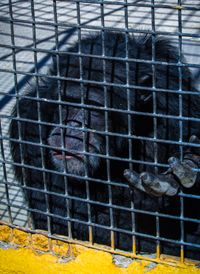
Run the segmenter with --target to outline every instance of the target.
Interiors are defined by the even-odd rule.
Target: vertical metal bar
[[[64,152],[65,146],[65,129],[63,129],[63,120],[65,121],[66,119],[62,117],[63,113],[62,109],[63,107],[61,103],[62,101],[62,89],[61,80],[57,79],[57,83],[58,97],[57,99],[59,112],[59,125],[61,137],[61,143],[62,155],[65,156],[65,150]],[[55,29],[54,27],[55,33],[55,41],[56,61],[56,66],[57,76],[60,77],[60,67],[59,48],[59,42],[58,27],[57,8],[57,0],[53,0],[53,9],[54,17]],[[68,183],[68,179],[66,175],[63,176],[64,180],[64,186],[66,201],[67,212],[67,216],[68,222],[67,220],[68,232],[68,237],[72,239],[72,233],[71,222],[69,221],[70,217],[70,202],[68,196],[68,187],[69,189]],[[67,161],[63,160],[64,164],[63,165],[64,168],[63,173],[66,174],[67,172],[67,167],[66,162]]]
[[[129,30],[128,11],[128,0],[125,0],[124,6],[125,32],[125,39],[126,49],[125,47],[126,55],[126,83],[127,89],[126,87],[127,95],[127,110],[130,111],[131,111],[131,101],[129,83],[130,85],[129,76],[130,78],[129,66],[129,62],[127,61],[129,57],[129,49],[128,45],[129,41],[129,35],[128,28]],[[131,211],[132,230],[133,234],[132,239],[132,251],[135,256],[137,248],[136,243],[136,238],[134,234],[136,231],[136,218],[134,210],[135,206],[134,205],[134,193],[131,189],[131,198],[132,196],[131,205],[132,213]],[[129,167],[131,169],[133,169],[132,159],[133,147],[133,142],[132,138],[129,138],[128,140],[129,154],[129,160],[130,158]],[[132,136],[132,118],[131,114],[128,114],[128,135],[131,136]]]
[[[108,97],[113,95],[107,93],[108,92],[107,88],[104,84],[104,106],[105,110],[104,115],[105,126],[104,130],[106,135],[105,134],[105,139],[106,155],[108,158],[109,154],[109,137],[106,133],[110,132],[109,131],[108,123],[109,115],[107,108],[108,108]],[[105,34],[104,30],[105,26],[104,15],[104,1],[102,1],[101,4],[101,25],[102,29],[101,33],[102,41],[102,58],[105,57]],[[108,183],[111,181],[110,166],[110,161],[107,157],[106,160],[106,168],[108,185],[109,205],[111,206],[113,202],[112,193],[112,188],[110,184]],[[110,206],[109,211],[110,220],[110,224],[111,232],[110,230],[111,244],[111,248],[114,249],[115,247],[115,234],[113,230],[114,226],[113,210]],[[106,63],[104,58],[103,61],[103,82],[106,83]]]
[[[43,146],[42,134],[42,130],[40,122],[42,121],[41,116],[41,108],[40,103],[41,102],[37,101],[37,111],[38,119],[39,135],[40,149],[40,153],[42,161],[42,169],[45,169],[45,162]],[[31,0],[31,10],[32,24],[33,44],[34,49],[38,48],[37,47],[36,42],[36,30],[35,13],[34,0]],[[36,98],[38,99],[40,98],[39,87],[39,82],[37,74],[38,74],[37,63],[37,52],[35,51],[33,52],[34,56],[34,68],[36,76],[35,75],[36,81],[36,87],[35,85],[36,91]],[[48,215],[50,212],[49,201],[49,197],[47,193],[45,193],[45,199],[47,218],[47,227],[49,235],[51,235],[51,219]],[[48,188],[47,187],[47,183],[46,174],[44,170],[42,173],[42,179],[44,187],[44,191],[47,192]],[[50,246],[50,240],[49,242],[49,248]]]
[[[178,30],[179,34],[178,39],[178,44],[179,64],[178,71],[179,75],[179,91],[182,91],[182,66],[181,68],[182,62],[182,10],[180,9],[178,9]],[[181,242],[184,242],[184,222],[182,219],[184,216],[184,197],[180,196],[180,228],[181,232],[180,239]],[[182,94],[179,94],[179,117],[182,118],[183,114],[183,101]],[[179,139],[180,145],[183,141],[183,124],[182,120],[179,120]],[[184,260],[184,245],[181,245],[180,254],[180,260],[183,264]],[[179,146],[180,155],[180,159],[182,162],[183,158],[183,147],[181,146]],[[178,0],[178,5],[181,6],[182,6],[182,0]]]
[[[18,82],[17,75],[16,59],[15,44],[15,35],[13,22],[14,20],[13,16],[13,12],[12,5],[13,5],[12,0],[9,0],[9,6],[10,26],[11,36],[12,56],[13,72],[14,80],[14,84],[16,96],[16,116],[19,120],[20,116],[19,101],[19,98]],[[21,122],[17,120],[17,128],[19,135],[18,137],[19,143],[20,158],[20,162],[22,165],[22,173],[21,184],[26,187],[25,176],[25,170],[23,166],[24,164],[24,160],[22,144],[22,139]],[[28,211],[28,223],[31,224],[31,213],[32,212]]]
[[[152,36],[152,62],[155,62],[156,60],[156,53],[155,49],[156,37],[155,16],[155,1],[153,0],[151,0],[151,16]],[[157,114],[157,108],[156,101],[157,103],[156,86],[156,69],[154,64],[151,65],[152,69],[152,89],[156,91],[153,91],[153,114]],[[156,174],[158,171],[158,169],[156,165],[158,164],[158,151],[157,142],[155,142],[153,143],[154,149],[154,160],[155,167],[154,169]],[[157,138],[157,119],[155,116],[153,119],[153,128],[154,126],[153,133],[153,137],[155,141]],[[158,216],[156,214],[156,237],[160,238],[160,232],[159,227],[160,229],[159,223],[160,221]],[[160,258],[160,242],[158,239],[156,242],[156,254],[157,258]]]
[[[2,160],[3,171],[3,175],[4,181],[5,190],[7,205],[8,215],[9,219],[9,223],[13,224],[13,221],[11,209],[10,203],[11,205],[9,194],[8,182],[7,177],[6,160],[5,158],[3,142],[3,135],[1,123],[1,118],[0,120],[0,144]]]
[[[83,131],[83,154],[84,152],[83,158],[84,156],[84,172],[86,187],[86,191],[87,201],[90,201],[90,196],[89,181],[87,180],[88,176],[88,158],[89,156],[85,154],[88,150],[88,146],[87,142],[88,136],[91,133]],[[79,63],[80,75],[81,101],[81,108],[83,112],[82,127],[83,130],[87,127],[85,127],[85,121],[89,118],[86,116],[86,112],[90,110],[85,110],[84,106],[85,102],[84,98],[85,96],[84,91],[84,87],[82,82],[83,78],[83,65],[82,58],[83,57],[79,56]],[[77,14],[78,34],[78,41],[79,49],[78,53],[80,54],[82,53],[81,46],[81,36],[82,38],[81,29],[81,18],[80,7],[80,3],[78,0],[76,4],[77,10]],[[88,222],[90,225],[92,221],[91,212],[91,207],[90,203],[87,203]],[[92,245],[93,243],[93,229],[91,225],[88,226],[89,237],[89,241]],[[87,93],[86,96],[87,98]]]

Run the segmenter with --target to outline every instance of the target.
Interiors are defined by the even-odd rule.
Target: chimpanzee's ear
[[[151,74],[147,74],[143,76],[138,80],[138,86],[147,87],[152,87],[153,81],[152,76]],[[149,101],[152,97],[152,91],[150,90],[145,90],[145,87],[144,89],[140,89],[140,91],[138,93],[140,94],[139,99],[141,101],[145,103],[145,102]]]

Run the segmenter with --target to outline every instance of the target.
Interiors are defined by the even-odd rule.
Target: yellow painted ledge
[[[193,274],[199,274],[200,270],[196,268],[192,267],[181,268],[177,268],[169,266],[159,265],[154,269],[149,271],[146,267],[148,263],[146,262],[139,262],[135,261],[126,268],[120,268],[114,265],[112,261],[112,255],[103,251],[87,250],[83,252],[79,255],[73,260],[69,262],[64,263],[60,263],[58,257],[48,254],[40,254],[36,253],[30,249],[24,248],[16,249],[8,249],[6,250],[0,249],[0,274],[10,274],[8,273],[17,274],[46,274],[44,273],[53,274],[71,273],[76,274],[101,274],[139,274],[148,272],[152,274],[160,273],[179,274],[184,274],[188,273]]]
[[[14,228],[13,229],[6,225],[0,225],[0,241],[9,243],[8,247],[1,249],[0,247],[0,274],[10,274],[8,273],[17,274],[55,274],[59,273],[87,274],[85,273],[92,274],[134,274],[149,273],[153,274],[160,273],[165,274],[169,273],[176,274],[200,274],[200,269],[192,265],[181,264],[181,265],[175,267],[164,264],[154,264],[155,268],[149,268],[151,262],[143,260],[142,261],[134,260],[129,264],[127,268],[123,268],[115,265],[113,262],[113,257],[110,253],[87,248],[78,244],[69,243],[58,240],[54,240],[50,239],[46,236],[39,234],[33,234]]]

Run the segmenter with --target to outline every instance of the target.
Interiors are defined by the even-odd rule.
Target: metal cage
[[[33,215],[44,215],[46,222],[46,228],[49,237],[60,239],[60,233],[52,228],[53,218],[63,221],[66,225],[66,235],[68,240],[84,240],[87,245],[94,246],[98,243],[107,245],[113,253],[122,253],[123,246],[118,242],[129,242],[129,247],[124,249],[127,254],[136,257],[144,253],[155,253],[155,258],[160,258],[162,253],[176,254],[183,262],[186,256],[200,260],[200,215],[185,215],[184,206],[186,200],[196,205],[189,210],[199,211],[200,193],[180,190],[175,197],[178,210],[176,214],[159,210],[163,203],[162,198],[155,198],[159,206],[157,210],[151,210],[151,202],[146,209],[135,205],[136,196],[122,177],[116,179],[115,175],[122,166],[132,169],[139,165],[153,168],[155,175],[162,167],[165,171],[169,166],[167,162],[159,162],[159,144],[172,145],[178,150],[180,160],[183,160],[185,148],[190,144],[182,137],[186,121],[200,123],[200,117],[189,114],[184,116],[183,96],[194,94],[198,97],[200,62],[200,30],[199,26],[200,10],[199,0],[170,0],[166,1],[144,0],[129,1],[83,0],[68,1],[56,0],[36,0],[24,1],[2,0],[0,4],[0,76],[0,96],[1,120],[0,140],[1,144],[0,173],[0,211],[1,221],[7,223],[12,227],[18,227],[34,233]],[[46,153],[52,146],[43,139],[43,130],[45,126],[49,128],[56,127],[60,129],[61,139],[60,152],[65,155],[66,151],[64,133],[70,127],[73,131],[74,125],[66,125],[63,121],[63,108],[77,108],[82,110],[85,116],[88,110],[102,112],[104,127],[99,130],[88,127],[86,122],[82,122],[78,129],[83,135],[83,158],[85,159],[84,172],[80,174],[71,174],[64,165],[62,170],[57,169],[51,170],[46,163],[50,154]],[[131,83],[130,74],[130,62],[151,66],[153,83],[147,89],[147,93],[152,95],[152,112],[148,113],[132,108],[130,101],[132,90],[143,90],[139,83]],[[162,67],[173,66],[178,69],[178,85],[176,89],[178,104],[177,114],[172,115],[157,112],[157,98],[163,93],[174,93],[173,89],[156,87],[157,65]],[[104,168],[104,175],[92,176],[89,171],[88,157],[97,157],[96,152],[88,149],[87,144],[88,134],[100,134],[104,138],[105,153],[98,155]],[[156,38],[165,35],[177,49],[179,62],[173,63],[156,59],[155,48]],[[152,51],[150,60],[140,57],[129,57],[129,40],[132,35],[143,37],[151,37]],[[124,40],[124,57],[108,56],[104,46],[106,33],[121,33]],[[175,119],[177,123],[178,140],[159,139],[158,126],[160,119]],[[84,77],[84,61],[86,57],[98,59],[102,66],[102,78],[98,81]],[[124,63],[125,82],[115,81],[109,82],[106,76],[106,67],[108,61]],[[81,47],[84,37],[95,35],[97,32],[101,38],[102,48],[101,54],[83,52]],[[102,90],[104,105],[96,105],[86,100],[84,95],[87,85],[96,85]],[[147,157],[135,158],[133,151],[137,149],[137,143],[151,140],[154,153],[153,161],[149,161]],[[71,73],[63,76],[59,68],[65,55],[77,60],[79,71],[78,78]],[[151,136],[136,135],[131,125],[135,118],[140,117],[143,122],[142,127],[148,127],[148,116],[152,119],[153,130]],[[62,89],[67,82],[75,82],[80,91],[79,101],[63,100]],[[114,88],[126,94],[126,107],[110,106],[107,97],[108,92]],[[126,117],[126,132],[109,131],[109,115],[118,117],[119,114]],[[111,138],[120,138],[127,141],[127,155],[113,155],[110,151]],[[190,68],[197,90],[193,94],[190,89],[183,91],[182,84],[184,76],[182,72],[183,68]],[[26,202],[27,190],[29,195],[41,193],[46,209],[32,207]],[[40,84],[51,85],[52,81],[58,92],[56,98],[47,96],[42,97],[40,93]],[[38,137],[36,141],[23,137],[23,122],[28,127],[37,127]],[[61,192],[49,187],[49,176],[54,180],[56,175],[62,177],[64,188]],[[63,201],[66,214],[62,215],[51,210],[51,205],[56,200]],[[43,118],[44,109],[49,107],[57,109],[57,119],[48,120]],[[32,166],[23,155],[27,146],[32,147],[32,157],[41,159]],[[34,115],[33,119],[23,115],[20,105],[22,100],[27,100],[29,109]],[[16,142],[20,160],[14,161],[10,154],[9,142]],[[176,237],[163,233],[162,220],[168,220],[169,230],[176,230]],[[15,120],[17,133],[14,138],[9,136],[8,129],[10,122]],[[138,229],[138,220],[146,226],[154,225],[154,233]],[[37,174],[34,185],[29,184],[26,174],[27,170]],[[85,216],[73,214],[73,206],[84,208]],[[21,184],[14,178],[13,165],[21,172]],[[80,185],[81,193],[73,193],[73,181]],[[47,71],[52,68],[52,55],[56,73],[48,75]],[[107,223],[101,221],[100,214],[106,214]],[[37,175],[44,185],[40,188],[37,183]],[[77,51],[67,51],[77,43]],[[106,235],[108,241],[102,242],[98,239]],[[195,226],[194,230],[188,233],[186,227]],[[105,194],[104,198],[98,196],[99,190]],[[148,242],[147,249],[143,249],[144,240]],[[34,93],[26,93],[34,85]],[[124,215],[127,223],[119,222]],[[16,104],[16,113],[13,115],[12,108]],[[79,230],[78,234],[73,235],[73,229]],[[198,151],[199,145],[194,146]],[[110,169],[114,165],[114,172]],[[174,221],[177,225],[173,229]],[[115,123],[120,123],[116,118]]]

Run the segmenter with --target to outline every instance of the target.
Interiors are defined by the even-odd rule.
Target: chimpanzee
[[[123,33],[106,31],[85,37],[66,50],[56,54],[47,74],[32,80],[21,94],[14,108],[10,125],[11,150],[16,178],[22,183],[35,229],[47,229],[52,233],[60,234],[83,240],[88,240],[103,244],[112,244],[112,246],[131,251],[133,235],[136,235],[138,251],[154,252],[156,240],[160,240],[164,251],[174,255],[179,240],[197,245],[197,236],[192,236],[198,229],[199,216],[199,200],[186,197],[180,198],[180,193],[199,194],[199,185],[196,171],[200,163],[199,132],[199,114],[200,96],[193,86],[191,74],[177,50],[168,39],[161,37],[127,35]],[[195,252],[190,252],[188,256],[194,256]]]

